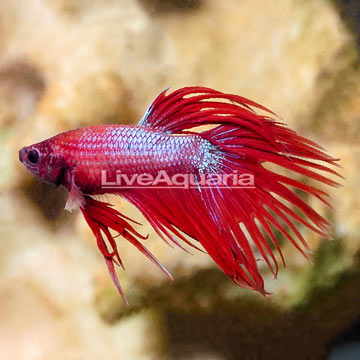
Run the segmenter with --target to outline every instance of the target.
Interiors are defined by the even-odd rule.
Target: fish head
[[[69,167],[66,164],[63,157],[58,154],[54,149],[55,147],[53,142],[48,140],[28,146],[26,146],[19,150],[19,159],[28,171],[40,179],[49,183],[55,184],[56,186],[61,185],[65,185],[66,179],[66,174]]]

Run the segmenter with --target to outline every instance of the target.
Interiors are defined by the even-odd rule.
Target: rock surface
[[[359,146],[360,76],[358,40],[343,21],[333,2],[322,0],[187,1],[107,0],[102,2],[91,0],[0,1],[0,251],[0,354],[6,359],[164,359],[321,359],[325,357],[327,343],[359,316],[360,245]],[[206,255],[192,250],[192,256],[162,243],[135,208],[115,198],[111,198],[124,213],[144,223],[138,230],[149,235],[148,247],[177,279],[172,283],[128,243],[118,244],[127,269],[119,278],[131,304],[128,309],[115,291],[93,237],[79,213],[63,215],[64,193],[33,179],[18,162],[18,149],[64,130],[89,124],[120,122],[135,124],[154,97],[169,84],[174,88],[186,85],[202,85],[247,96],[274,110],[290,125],[323,145],[333,155],[342,159],[343,188],[331,189],[333,212],[317,203],[311,203],[333,222],[333,240],[323,239],[305,231],[305,235],[314,252],[312,265],[305,260],[287,243],[283,244],[288,267],[281,270],[276,281],[264,270],[268,290],[274,293],[268,302],[256,294],[237,288],[218,271]],[[293,348],[303,349],[294,355]]]

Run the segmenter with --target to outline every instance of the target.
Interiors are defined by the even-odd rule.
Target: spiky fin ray
[[[158,189],[157,188],[132,191],[125,194],[126,199],[135,205],[140,202],[147,205],[141,208],[145,216],[151,214],[152,218],[157,218],[166,228],[171,229],[178,228],[193,238],[199,241],[210,256],[211,256],[221,269],[239,285],[265,293],[263,281],[257,270],[255,257],[251,248],[240,228],[234,225],[231,230],[229,226],[219,227],[217,223],[212,220],[209,211],[200,194],[196,189]],[[176,203],[172,210],[167,212],[158,210],[164,208],[170,203]],[[242,249],[239,245],[239,240],[237,237],[241,238]]]
[[[191,133],[191,128],[207,124],[218,125],[200,135],[218,147],[218,151],[222,153],[222,161],[218,167],[218,172],[227,173],[232,171],[249,172],[256,177],[256,186],[255,190],[216,189],[201,189],[200,204],[196,193],[187,191],[187,195],[192,194],[189,203],[196,208],[201,207],[201,202],[206,206],[196,216],[195,224],[189,216],[183,221],[178,221],[177,217],[168,217],[168,213],[161,213],[162,220],[184,231],[184,229],[200,242],[223,270],[238,284],[251,287],[264,292],[253,253],[248,241],[238,223],[242,223],[265,261],[276,277],[278,266],[275,257],[264,236],[266,233],[279,251],[283,263],[284,259],[272,229],[278,229],[306,258],[309,249],[305,240],[296,226],[295,221],[324,236],[328,233],[329,223],[292,191],[291,186],[314,196],[329,206],[327,193],[316,187],[269,170],[262,165],[266,163],[271,163],[322,183],[332,186],[338,186],[337,182],[322,174],[328,173],[341,177],[331,166],[338,166],[337,159],[331,157],[316,143],[299,135],[280,122],[266,116],[257,114],[254,110],[256,108],[266,112],[271,116],[276,115],[266,108],[248,99],[235,95],[222,93],[205,87],[187,87],[166,95],[166,90],[156,98],[140,125],[161,129],[175,133]],[[147,202],[147,211],[156,214],[161,197],[158,192],[146,195],[142,194],[142,200]],[[186,212],[183,195],[180,202],[174,198],[174,205],[179,211],[179,217]],[[203,228],[212,229],[212,222],[222,231],[209,234]],[[301,212],[301,216],[291,208],[296,208]],[[170,189],[166,199],[172,198]],[[238,265],[247,271],[238,271]],[[204,214],[211,213],[210,217]]]
[[[126,304],[128,304],[127,300],[121,287],[115,270],[114,264],[121,266],[124,270],[124,266],[120,257],[114,237],[110,232],[109,229],[116,231],[118,235],[122,236],[133,245],[171,279],[173,279],[171,275],[157,260],[142,244],[139,240],[143,240],[147,238],[140,234],[130,225],[128,221],[134,221],[125,216],[118,211],[111,207],[111,205],[94,199],[86,195],[85,200],[86,200],[85,204],[81,209],[85,219],[96,238],[98,247],[104,257],[112,279],[115,285]],[[111,250],[108,249],[102,234],[105,234],[110,246]]]

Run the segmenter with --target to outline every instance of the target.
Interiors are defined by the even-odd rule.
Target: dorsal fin
[[[149,107],[138,125],[154,128],[158,128],[167,131],[175,132],[201,125],[223,123],[225,116],[239,117],[244,120],[247,119],[252,122],[256,121],[258,117],[252,108],[256,108],[275,115],[272,111],[257,103],[244,97],[232,94],[228,94],[205,87],[195,86],[178,89],[166,96],[169,87],[159,94]],[[234,117],[230,120],[234,123]]]

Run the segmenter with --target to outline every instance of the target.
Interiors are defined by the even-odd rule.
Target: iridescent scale
[[[54,138],[56,145],[55,150],[70,164],[76,169],[74,174],[76,182],[82,185],[82,191],[89,194],[102,193],[101,186],[101,171],[105,170],[110,177],[116,173],[129,175],[146,173],[156,176],[160,170],[165,170],[169,175],[177,173],[194,173],[203,167],[203,163],[209,156],[210,143],[198,135],[175,135],[144,127],[137,127],[118,125],[108,125],[106,126],[96,126],[79,129],[61,134]]]

